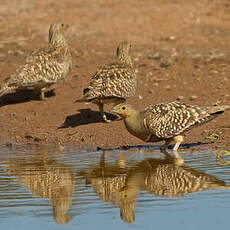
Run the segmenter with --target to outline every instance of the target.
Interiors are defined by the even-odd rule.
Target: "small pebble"
[[[164,89],[165,88],[167,90],[171,90],[171,87],[169,84],[165,85]]]
[[[143,96],[141,95],[139,95],[139,99],[142,100],[143,98]]]
[[[171,41],[173,41],[177,38],[174,36],[170,36],[169,39]]]
[[[219,71],[215,70],[211,70],[210,72],[214,74],[219,74]]]
[[[153,94],[154,91],[151,89],[149,90],[148,91],[149,94]]]
[[[148,74],[145,76],[150,77],[154,74],[152,72],[148,72],[150,73],[146,73]]]
[[[161,62],[159,66],[163,68],[167,68],[171,65],[168,63],[162,62],[162,64]]]
[[[77,68],[80,68],[84,66],[85,65],[79,64],[75,64],[76,69]]]
[[[176,51],[172,53],[171,57],[175,57],[173,58],[178,57],[178,51],[177,53]]]
[[[183,100],[184,98],[184,96],[181,96],[181,95],[177,97],[176,100]]]
[[[8,54],[11,55],[13,54],[13,51],[12,50],[8,50]]]
[[[14,53],[15,56],[23,56],[24,54],[24,52],[20,50],[15,50]]]
[[[195,100],[198,98],[196,95],[191,95],[189,98],[190,101],[194,101]]]
[[[192,55],[191,54],[191,58],[194,60],[197,60],[202,58],[202,55],[200,53],[196,53]]]
[[[226,54],[222,53],[214,53],[210,54],[208,58],[205,60],[208,62],[213,62],[211,61],[216,60],[225,59],[226,58]]]
[[[154,54],[149,54],[148,57],[148,59],[159,60],[164,56],[158,52]]]

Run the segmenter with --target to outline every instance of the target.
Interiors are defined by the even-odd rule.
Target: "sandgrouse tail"
[[[90,82],[88,88],[83,89],[83,97],[75,102],[92,102],[98,105],[101,114],[105,122],[111,122],[106,117],[104,113],[103,105],[112,103],[115,105],[122,103],[124,103],[126,99],[130,97],[135,95],[136,87],[137,84],[136,75],[133,65],[132,59],[130,54],[131,48],[131,44],[123,42],[118,45],[117,51],[117,61],[104,66],[99,68],[99,69],[92,78]]]
[[[178,102],[173,102],[169,103],[162,103],[154,105],[149,106],[143,110],[139,111],[134,110],[130,105],[126,104],[121,104],[114,107],[111,111],[117,114],[123,118],[126,127],[129,132],[133,135],[137,137],[146,142],[152,142],[165,141],[165,143],[162,147],[163,150],[171,143],[169,142],[175,141],[176,143],[173,149],[175,154],[177,163],[182,165],[184,162],[178,153],[177,150],[179,146],[183,141],[183,137],[182,134],[187,131],[194,127],[201,125],[212,120],[221,114],[226,110],[230,110],[230,106],[222,106],[202,107],[190,105],[184,103]]]
[[[0,90],[0,96],[22,89],[29,89],[36,90],[40,92],[40,99],[45,99],[44,94],[45,89],[55,83],[62,82],[67,76],[71,68],[72,64],[72,60],[70,50],[67,42],[65,38],[65,31],[69,26],[65,24],[59,22],[55,22],[50,26],[49,33],[49,42],[48,46],[44,48],[34,52],[25,59],[25,60],[8,79],[6,79],[4,84]]]

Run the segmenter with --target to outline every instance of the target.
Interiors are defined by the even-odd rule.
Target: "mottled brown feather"
[[[230,108],[229,106],[204,107],[195,106],[186,104],[181,102],[172,102],[170,103],[162,103],[148,106],[143,112],[144,114],[144,123],[149,132],[150,133],[162,139],[171,138],[180,134],[196,126],[201,125],[215,118],[225,110]]]
[[[94,75],[91,80],[88,87],[83,90],[84,94],[83,98],[78,101],[92,101],[96,99],[113,98],[121,98],[125,99],[135,95],[136,87],[137,83],[135,70],[134,70],[132,61],[128,51],[126,50],[129,45],[128,43],[121,43],[118,48],[122,49],[118,54],[117,61],[101,67],[98,70]]]
[[[50,28],[49,41],[49,45],[46,47],[34,52],[25,59],[25,60],[16,70],[6,81],[4,85],[0,91],[0,96],[17,89],[27,88],[30,89],[39,89],[50,86],[50,85],[58,82],[62,82],[67,76],[71,68],[72,64],[72,60],[70,50],[67,42],[64,36],[64,24],[59,22],[51,24]]]

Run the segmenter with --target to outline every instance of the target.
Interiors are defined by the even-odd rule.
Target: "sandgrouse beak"
[[[119,110],[120,109],[116,108],[116,106],[114,107],[109,111],[112,113],[119,114]]]
[[[115,113],[115,109],[113,107],[110,111],[111,113]]]

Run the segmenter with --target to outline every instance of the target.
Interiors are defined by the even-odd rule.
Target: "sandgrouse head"
[[[64,36],[66,31],[69,27],[69,25],[67,24],[62,23],[64,22],[55,22],[50,25],[49,34],[49,43],[53,44],[62,43],[65,41],[65,37]]]
[[[130,116],[135,112],[133,108],[132,109],[131,105],[127,104],[123,104],[125,103],[114,106],[111,110],[111,112],[116,114],[122,117],[122,118],[126,118]]]
[[[125,63],[131,66],[134,64],[132,64],[131,55],[131,49],[132,47],[130,43],[127,42],[123,42],[119,44],[117,48],[117,56],[120,61]]]

